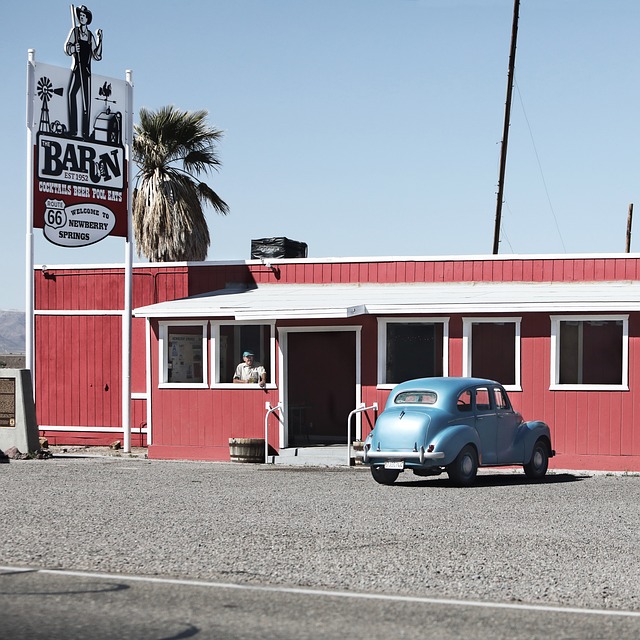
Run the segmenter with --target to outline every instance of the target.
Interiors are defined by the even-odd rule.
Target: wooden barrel
[[[250,463],[263,463],[265,460],[265,440],[262,438],[229,438],[230,456],[231,461],[235,462]]]

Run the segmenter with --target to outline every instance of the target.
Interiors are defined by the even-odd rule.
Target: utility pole
[[[516,48],[520,0],[514,0],[514,6],[508,76],[504,121],[499,173],[496,214],[494,234],[493,250],[493,254],[498,254],[499,250],[501,218],[504,189],[504,182],[506,166],[507,150],[510,121],[510,116],[514,78]]]
[[[633,203],[630,203],[628,210],[627,226],[626,237],[626,253],[630,253],[631,239],[632,222],[633,212]]]

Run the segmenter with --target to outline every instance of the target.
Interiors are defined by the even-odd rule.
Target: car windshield
[[[395,397],[394,402],[397,404],[423,404],[432,405],[436,403],[437,395],[434,391],[408,391],[400,393]]]

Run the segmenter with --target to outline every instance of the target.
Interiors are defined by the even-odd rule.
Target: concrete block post
[[[33,452],[39,449],[39,434],[33,397],[33,388],[30,369],[0,369],[0,450],[4,451],[15,445],[21,453]]]

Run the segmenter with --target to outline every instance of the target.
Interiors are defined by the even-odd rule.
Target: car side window
[[[472,409],[472,394],[470,390],[466,390],[461,393],[458,397],[457,402],[457,407],[459,411],[466,412],[470,412]]]
[[[503,389],[497,387],[493,389],[495,405],[498,410],[505,411],[510,410],[510,406],[509,401]]]
[[[491,405],[489,389],[484,387],[476,388],[476,409],[479,411],[486,411],[491,409]]]

